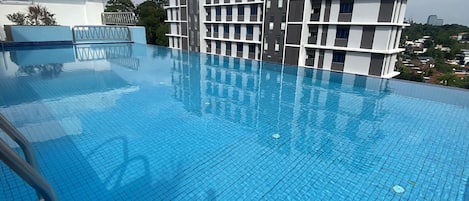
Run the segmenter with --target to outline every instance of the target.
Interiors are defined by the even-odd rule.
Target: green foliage
[[[7,18],[14,23],[18,25],[57,25],[56,19],[54,18],[55,14],[50,13],[47,9],[47,8],[39,5],[36,5],[28,7],[28,13],[23,13],[19,12],[7,15]]]
[[[168,37],[164,34],[168,33],[169,28],[167,24],[163,23],[166,18],[166,13],[161,4],[156,1],[148,0],[137,6],[136,10],[136,14],[139,19],[138,25],[145,26],[146,30],[147,43],[151,44],[155,44],[159,45],[168,46]]]
[[[17,25],[26,25],[26,20],[27,22],[26,15],[26,14],[18,12],[17,13],[9,14],[7,15],[7,19],[16,24]]]
[[[131,0],[108,0],[106,4],[105,11],[106,12],[134,12],[135,10],[135,6],[132,2]]]
[[[447,53],[444,53],[443,57],[447,59],[453,59],[458,52],[464,47],[460,44],[459,44],[457,40],[451,39],[450,36],[456,35],[462,32],[469,32],[469,27],[453,24],[454,25],[435,26],[424,24],[412,24],[411,26],[404,29],[401,40],[401,43],[406,40],[416,40],[421,38],[424,36],[431,36],[433,41],[433,45],[429,42],[425,41],[424,47],[431,47],[435,45],[442,45],[451,48],[451,52]]]
[[[456,87],[469,89],[469,77],[461,78],[457,77],[454,73],[446,73],[444,74],[443,74],[437,78],[439,82],[443,85]]]
[[[410,70],[406,67],[402,65],[400,67],[399,65],[399,70],[400,74],[395,78],[400,79],[414,81],[419,82],[423,82],[424,80],[423,76],[420,74],[414,73],[414,72]]]
[[[449,64],[443,63],[445,62],[436,62],[435,66],[438,71],[442,73],[452,73],[453,71],[454,66]]]

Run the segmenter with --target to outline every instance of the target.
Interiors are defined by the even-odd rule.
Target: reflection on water
[[[87,69],[99,70],[104,68],[108,70],[110,65],[115,64],[133,70],[138,70],[140,64],[140,60],[139,56],[146,56],[146,46],[141,44],[120,43],[118,44],[80,45],[72,46],[57,46],[45,47],[40,49],[27,47],[15,48],[2,52],[2,61],[0,67],[0,76],[8,77],[11,76],[22,76],[41,75],[42,78],[48,79],[56,77],[65,70],[68,71],[73,71]],[[90,63],[91,67],[88,65],[79,65]],[[98,61],[99,65],[95,64]]]
[[[39,74],[43,79],[49,79],[57,77],[62,71],[63,65],[64,64],[56,64],[51,63],[47,64],[30,65],[26,66],[20,66],[17,73],[20,76],[24,75],[30,76]]]
[[[175,98],[184,103],[186,109],[198,115],[214,115],[220,118],[240,124],[256,133],[258,138],[257,142],[263,146],[268,147],[281,154],[290,155],[292,151],[320,157],[329,160],[334,155],[346,156],[340,163],[347,167],[353,172],[363,172],[372,167],[380,158],[369,151],[373,146],[385,137],[380,125],[387,110],[381,106],[381,100],[386,97],[387,80],[375,79],[369,80],[365,77],[293,67],[283,66],[235,58],[206,55],[199,56],[180,51],[171,53],[175,61],[172,70],[172,78]],[[281,134],[281,139],[275,141],[271,140],[273,134]]]
[[[82,124],[79,115],[90,111],[102,110],[115,106],[117,101],[121,96],[138,90],[138,86],[133,86],[119,76],[111,69],[111,65],[118,66],[137,71],[140,64],[138,56],[145,55],[145,46],[121,43],[121,44],[66,46],[58,46],[38,49],[34,48],[18,48],[3,52],[2,61],[0,67],[0,112],[13,122],[32,142],[46,141],[68,135],[78,135],[82,133]],[[14,143],[9,142],[15,147]]]

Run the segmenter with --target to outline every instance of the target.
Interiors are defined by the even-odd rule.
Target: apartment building
[[[404,18],[407,0],[208,0],[202,1],[170,0],[165,7],[168,13],[168,22],[170,26],[170,31],[167,35],[170,39],[170,47],[187,50],[267,61],[277,63],[310,67],[356,74],[384,77],[391,77],[399,74],[394,71],[397,54],[404,50],[398,47],[402,29],[406,26]]]

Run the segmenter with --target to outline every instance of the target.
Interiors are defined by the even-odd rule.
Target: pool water
[[[20,48],[3,51],[0,64],[0,110],[33,144],[42,173],[54,188],[60,200],[469,200],[469,91],[456,89],[266,63],[255,61],[133,44],[115,44],[111,45],[91,45],[38,48]],[[0,167],[0,200],[36,200],[34,191],[1,162]],[[1,133],[1,137],[20,153],[19,147]]]

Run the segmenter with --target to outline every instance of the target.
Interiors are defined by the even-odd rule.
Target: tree
[[[399,66],[399,70],[400,74],[395,78],[400,79],[414,81],[419,82],[423,82],[424,80],[423,76],[420,74],[418,74],[409,70],[407,67],[401,64]]]
[[[131,0],[108,0],[106,4],[105,12],[134,12],[135,10],[135,6],[132,2]]]
[[[147,43],[160,45],[167,46],[168,44],[168,39],[165,34],[168,33],[168,25],[163,22],[166,18],[166,13],[161,4],[160,1],[151,0],[147,0],[137,6],[136,10],[136,14],[139,20],[138,25],[145,26],[146,31]]]
[[[57,25],[56,19],[54,18],[55,14],[50,13],[47,9],[47,8],[40,5],[36,5],[32,6],[28,6],[28,13],[16,12],[18,13],[9,14],[7,15],[7,19],[18,25]]]

